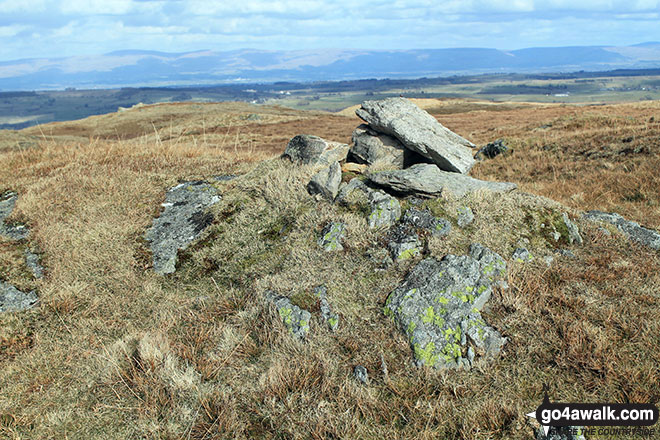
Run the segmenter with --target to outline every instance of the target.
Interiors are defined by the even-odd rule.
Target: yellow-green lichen
[[[420,360],[424,364],[428,366],[435,366],[438,360],[438,356],[435,352],[435,345],[433,342],[429,342],[422,350],[421,346],[418,344],[414,344],[414,351],[416,358]]]

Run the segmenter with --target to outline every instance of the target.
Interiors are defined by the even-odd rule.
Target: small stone
[[[508,147],[504,144],[502,138],[495,141],[490,143],[489,143],[480,149],[473,157],[477,160],[481,160],[485,157],[486,158],[492,159],[498,155],[503,153],[507,151]]]
[[[515,249],[513,253],[511,258],[515,261],[522,263],[524,262],[528,262],[533,260],[533,256],[531,254],[526,248],[520,247],[516,249]]]
[[[270,291],[266,293],[266,297],[270,302],[274,304],[279,315],[289,332],[299,339],[304,340],[310,329],[311,313],[291,303],[290,299]]]
[[[43,272],[44,268],[41,266],[39,256],[28,249],[25,249],[25,254],[24,252],[25,260],[26,264],[31,271],[34,277],[38,279],[43,278]]]
[[[442,237],[448,235],[451,230],[451,224],[448,220],[436,217],[428,210],[420,210],[414,207],[408,209],[401,220],[403,224],[407,224],[416,228],[427,230],[434,236]]]
[[[325,226],[319,239],[318,243],[326,252],[343,250],[342,240],[345,238],[345,224],[340,222],[330,222]]]
[[[396,261],[407,260],[413,258],[421,253],[422,247],[417,234],[411,228],[404,225],[399,225],[390,232],[389,236],[388,249],[389,249],[392,260]]]
[[[570,244],[576,243],[578,245],[583,245],[583,239],[580,234],[577,226],[571,221],[566,213],[562,213],[562,218],[568,230],[569,235],[568,239]]]
[[[543,259],[546,265],[549,266],[553,263],[554,259],[552,256],[544,256]]]
[[[321,170],[314,175],[307,186],[307,190],[310,195],[314,195],[318,194],[325,199],[331,202],[334,200],[337,195],[341,181],[341,167],[337,161],[330,166]]]
[[[368,372],[366,368],[363,366],[359,365],[354,368],[354,376],[357,381],[364,385],[368,385],[369,381]]]
[[[328,326],[333,333],[337,330],[339,321],[339,316],[333,312],[329,303],[327,299],[327,288],[323,285],[316,287],[315,292],[316,296],[320,298],[320,309],[324,320],[328,325]]]
[[[562,256],[568,258],[576,258],[576,256],[573,251],[566,249],[560,249],[556,251]]]
[[[471,224],[474,220],[474,215],[470,207],[464,207],[457,209],[459,213],[457,219],[457,223],[459,227],[463,228]]]
[[[368,217],[368,223],[370,228],[385,227],[389,227],[398,221],[401,216],[401,207],[399,201],[395,198],[381,191],[371,191],[368,196],[371,212]]]

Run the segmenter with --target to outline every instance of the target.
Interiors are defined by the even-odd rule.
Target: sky
[[[482,47],[512,50],[527,47],[587,45],[626,45],[660,40],[660,0],[362,0],[239,0],[223,1],[201,0],[0,0],[0,61],[30,58],[94,55],[128,49],[184,52],[208,49],[219,51],[247,48],[273,50],[325,49],[416,49],[462,47]]]

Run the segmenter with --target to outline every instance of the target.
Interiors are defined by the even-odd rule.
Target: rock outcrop
[[[207,228],[213,220],[213,215],[208,212],[208,208],[221,200],[214,187],[203,181],[183,182],[167,191],[165,202],[161,205],[165,208],[159,217],[154,220],[153,225],[146,233],[146,240],[149,241],[153,257],[153,266],[155,271],[160,274],[167,274],[175,272],[179,249],[183,250]]]
[[[630,239],[638,243],[656,250],[660,250],[660,233],[654,230],[646,228],[633,221],[628,221],[620,215],[615,213],[610,213],[594,210],[584,214],[584,218],[588,220],[608,223],[614,226]]]
[[[484,356],[497,356],[506,340],[494,329],[485,324],[479,312],[490,298],[494,284],[506,274],[506,264],[500,256],[478,244],[472,244],[469,255],[463,256],[447,255],[441,260],[427,258],[415,266],[401,285],[390,294],[385,304],[385,314],[392,317],[400,329],[408,338],[417,364],[438,368],[469,368],[472,362],[463,356],[473,357],[474,352],[468,353],[467,340]]]
[[[466,174],[475,163],[471,149],[475,145],[441,125],[434,117],[405,98],[390,98],[384,100],[363,102],[361,108],[356,110],[357,116],[367,122],[372,129],[396,138],[407,148],[429,159],[441,169],[452,172]]]
[[[324,228],[318,241],[318,244],[327,252],[343,250],[342,240],[345,238],[345,224],[340,222],[329,222]]]
[[[12,192],[8,192],[0,197],[0,235],[3,235],[13,240],[21,240],[27,238],[29,231],[25,225],[21,224],[13,224],[9,225],[5,223],[5,219],[11,214],[15,206],[18,197],[16,193]]]
[[[434,165],[428,164],[417,164],[405,169],[370,173],[367,176],[370,181],[377,185],[405,195],[414,195],[422,197],[437,197],[446,191],[457,197],[462,197],[470,192],[483,189],[496,192],[505,192],[515,190],[518,186],[514,183],[486,181],[475,179],[465,175],[443,171]]]

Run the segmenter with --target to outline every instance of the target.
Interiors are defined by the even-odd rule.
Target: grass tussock
[[[68,132],[58,123],[34,147],[1,150],[0,191],[12,189],[21,194],[14,215],[32,228],[29,243],[39,248],[48,276],[37,282],[21,270],[21,248],[0,241],[1,277],[24,287],[37,287],[42,306],[29,312],[0,315],[0,434],[10,438],[142,438],[179,439],[274,438],[457,439],[530,438],[536,425],[524,415],[540,404],[544,382],[550,384],[553,400],[588,402],[651,402],[660,398],[658,369],[660,261],[656,253],[627,242],[620,234],[580,221],[577,209],[613,209],[653,227],[658,215],[655,195],[640,186],[643,197],[625,198],[626,186],[603,187],[609,181],[654,181],[650,168],[657,159],[657,149],[615,155],[618,160],[580,155],[585,147],[595,150],[618,137],[657,137],[655,125],[644,125],[655,104],[582,108],[553,106],[489,111],[486,106],[463,108],[456,104],[440,121],[478,143],[504,136],[515,152],[475,166],[474,175],[516,181],[524,191],[501,195],[476,193],[459,201],[450,197],[424,202],[425,206],[454,223],[448,238],[424,237],[426,254],[379,271],[383,231],[369,229],[363,212],[315,202],[303,188],[315,170],[272,158],[286,147],[277,128],[349,136],[357,120],[305,114],[268,109],[261,122],[250,121],[250,131],[259,134],[249,149],[241,143],[202,142],[208,122],[187,119],[201,133],[166,139],[165,112],[152,133],[116,140],[96,137],[86,142],[70,140],[97,123],[100,131],[115,116],[72,123]],[[382,312],[385,299],[419,258],[465,253],[471,242],[480,242],[507,258],[523,243],[535,257],[531,263],[509,261],[508,290],[496,290],[484,313],[485,320],[510,339],[499,360],[479,363],[470,371],[437,371],[414,367],[409,344]],[[153,274],[143,237],[164,198],[164,189],[182,181],[224,174],[240,174],[235,180],[215,183],[223,199],[211,209],[216,219],[200,240],[181,254],[177,272],[164,278]],[[263,294],[274,289],[312,313],[310,336],[304,343],[293,338]],[[544,225],[551,224],[565,211],[576,221],[586,242],[583,248],[550,240]],[[333,219],[347,223],[343,252],[325,252],[315,243],[324,225]],[[340,318],[336,333],[322,320],[314,287],[326,285],[329,303]],[[463,229],[455,226],[459,210],[467,205],[474,211],[475,222]],[[362,386],[351,376],[356,365],[367,367],[371,383]],[[242,118],[231,105],[216,118]],[[556,247],[572,249],[575,259],[557,256]]]

